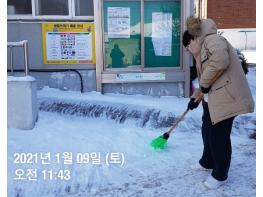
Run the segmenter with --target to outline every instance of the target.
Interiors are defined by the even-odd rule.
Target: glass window
[[[31,0],[8,0],[7,3],[7,13],[8,15],[21,14],[32,14],[32,9]]]
[[[181,21],[180,20],[181,11],[180,5],[180,1],[145,1],[144,16],[144,25],[145,59],[145,67],[180,67],[180,25]]]
[[[78,16],[93,16],[94,14],[93,4],[93,0],[75,0],[75,15]]]
[[[36,0],[36,15],[69,15],[69,9],[68,0]]]
[[[118,68],[137,67],[141,65],[141,36],[140,23],[141,19],[140,10],[140,1],[104,1],[104,38],[106,61],[106,68]]]
[[[181,25],[181,0],[144,0],[144,35],[141,35],[141,1],[137,0],[130,1],[104,0],[104,38],[106,68],[118,68],[139,67],[144,66],[145,68],[164,67],[180,67],[180,61],[181,47],[180,43]],[[144,50],[144,65],[141,65],[141,51]],[[144,48],[141,50],[141,37],[144,39]]]

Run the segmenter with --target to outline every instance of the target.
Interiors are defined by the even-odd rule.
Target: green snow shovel
[[[152,141],[150,145],[155,149],[164,149],[166,146],[167,141],[170,135],[170,134],[173,130],[184,117],[189,111],[189,109],[187,109],[174,123],[167,132],[162,135],[158,137],[153,140]],[[202,92],[195,100],[195,102],[200,102],[202,100],[203,96]]]

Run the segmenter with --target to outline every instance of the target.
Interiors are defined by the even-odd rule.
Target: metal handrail
[[[257,32],[254,30],[242,30],[238,32],[241,32],[245,33],[246,42],[245,43],[245,51],[247,48],[247,33],[252,32]]]
[[[7,42],[7,47],[11,48],[10,49],[10,58],[11,70],[12,76],[14,71],[13,64],[13,47],[23,47],[24,49],[24,61],[25,71],[25,75],[26,77],[29,73],[28,58],[28,41],[26,40],[22,40],[24,41],[14,42]]]

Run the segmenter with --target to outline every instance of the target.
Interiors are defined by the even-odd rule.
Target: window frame
[[[71,6],[72,0],[68,0],[68,11],[69,15],[36,15],[36,10],[38,9],[38,5],[37,1],[39,0],[33,0],[34,4],[35,5],[31,7],[34,8],[34,13],[33,17],[37,19],[68,19],[72,18],[72,14],[70,10],[71,10]]]
[[[36,15],[36,9],[38,8],[37,1],[38,0],[31,0],[31,2],[32,14],[10,14],[12,15],[7,14],[7,20],[18,20],[22,19],[23,20],[74,20],[72,21],[77,20],[79,21],[84,20],[92,21],[94,20],[94,16],[76,16],[75,9],[75,0],[68,0],[68,10],[69,14],[67,15]],[[94,10],[94,6],[93,4],[93,8]],[[94,2],[93,3],[94,5]]]
[[[34,1],[36,0],[31,0],[31,14],[7,14],[7,19],[32,19],[33,13],[33,1]]]
[[[93,16],[87,16],[89,15],[85,16],[77,16],[76,13],[75,9],[76,7],[76,1],[75,0],[71,0],[75,2],[73,3],[72,4],[71,10],[72,14],[72,18],[74,19],[81,20],[94,20],[94,13]],[[93,10],[94,8],[94,1],[93,3]]]

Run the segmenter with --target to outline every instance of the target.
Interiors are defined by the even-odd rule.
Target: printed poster
[[[107,16],[108,24],[108,38],[130,38],[130,8],[126,7],[109,7],[107,11],[108,17]]]
[[[154,12],[152,14],[152,40],[155,53],[156,56],[171,56],[172,54],[172,13]]]
[[[42,30],[43,54],[44,64],[95,64],[95,55],[94,32],[94,23],[43,23],[42,26]]]

